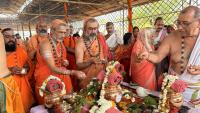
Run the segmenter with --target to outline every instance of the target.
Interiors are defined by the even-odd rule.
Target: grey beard
[[[58,43],[57,39],[55,39],[57,38],[52,35],[52,40],[55,45]]]
[[[96,35],[89,35],[91,36],[86,36],[85,38],[86,40],[90,40],[90,41],[95,39],[96,37]]]

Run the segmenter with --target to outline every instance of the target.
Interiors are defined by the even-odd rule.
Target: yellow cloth
[[[13,78],[13,76],[11,76],[4,78],[0,78],[0,82],[3,83],[6,93],[6,100],[5,98],[6,102],[5,100],[6,104],[6,109],[4,110],[7,110],[3,112],[8,113],[26,113],[24,112],[24,108],[23,106],[21,97],[18,86],[17,85],[17,84]],[[0,93],[1,95],[2,93],[2,92]]]

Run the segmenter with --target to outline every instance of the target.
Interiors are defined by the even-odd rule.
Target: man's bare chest
[[[170,53],[171,59],[172,62],[176,63],[180,63],[181,62],[181,58],[184,62],[187,62],[188,61],[191,54],[193,48],[195,44],[196,40],[192,39],[186,39],[185,38],[184,43],[182,41],[176,42],[171,43]]]

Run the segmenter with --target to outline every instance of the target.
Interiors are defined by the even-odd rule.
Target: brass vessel
[[[108,85],[105,90],[105,98],[108,100],[116,101],[116,97],[119,95],[123,95],[122,94],[121,88],[117,85]]]
[[[62,94],[56,92],[52,94],[45,95],[44,99],[46,104],[53,105],[59,105],[62,100]]]

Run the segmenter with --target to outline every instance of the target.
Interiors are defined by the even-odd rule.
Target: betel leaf
[[[197,99],[199,90],[195,90],[192,94],[191,100],[196,100]]]
[[[155,98],[148,96],[144,98],[144,101],[145,105],[149,106],[156,105],[158,104]]]

